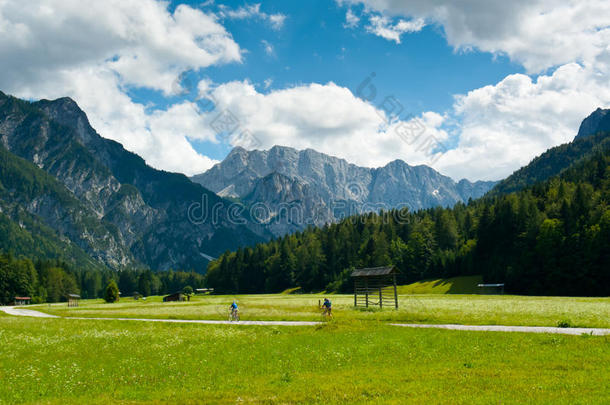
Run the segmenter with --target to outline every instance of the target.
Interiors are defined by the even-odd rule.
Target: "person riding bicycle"
[[[324,309],[324,314],[329,314],[327,315],[332,316],[332,304],[330,300],[326,298],[324,298],[324,301],[322,305]]]
[[[231,317],[235,318],[237,316],[238,310],[238,306],[235,300],[234,299],[232,303],[230,306],[231,313]]]

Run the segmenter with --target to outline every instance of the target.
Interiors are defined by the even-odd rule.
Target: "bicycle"
[[[332,310],[332,308],[331,308],[323,306],[320,308],[319,308],[321,311],[321,316],[326,319],[327,318],[333,319]]]
[[[239,314],[239,310],[231,310],[229,313],[229,320],[230,322],[237,321],[237,323],[240,319]]]

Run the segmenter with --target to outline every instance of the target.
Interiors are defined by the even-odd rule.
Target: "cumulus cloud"
[[[369,24],[366,28],[367,31],[383,38],[399,43],[401,42],[401,35],[408,33],[420,31],[425,25],[424,20],[420,18],[408,21],[401,19],[397,23],[393,24],[389,18],[379,15],[372,15],[369,20]]]
[[[332,83],[304,85],[270,92],[265,94],[257,91],[254,85],[246,81],[235,81],[218,85],[210,93],[216,102],[218,111],[230,111],[239,121],[241,127],[256,138],[258,149],[267,149],[275,145],[283,145],[301,149],[311,148],[332,155],[341,157],[360,165],[372,167],[382,166],[395,159],[403,159],[412,164],[428,164],[437,159],[432,141],[438,143],[446,140],[448,135],[441,127],[444,117],[431,111],[406,122],[390,117],[386,110],[356,97],[350,90]]]
[[[187,139],[217,140],[205,127],[195,104],[188,103],[172,106],[166,110],[148,111],[146,106],[133,102],[126,92],[132,87],[145,87],[168,95],[182,91],[179,79],[181,72],[225,63],[241,61],[241,49],[214,16],[181,4],[171,14],[167,9],[167,3],[150,0],[110,0],[103,2],[91,2],[86,7],[78,0],[39,0],[30,2],[27,7],[17,1],[0,1],[0,87],[6,92],[25,98],[54,98],[64,96],[72,96],[87,113],[93,125],[104,137],[115,139],[142,156],[154,167],[190,173],[200,172],[214,164],[212,160],[197,153]]]
[[[445,113],[426,112],[407,121],[390,117],[381,106],[356,97],[350,90],[332,83],[302,85],[268,92],[272,82],[265,81],[263,94],[247,81],[236,81],[217,85],[206,79],[198,83],[199,96],[215,99],[217,106],[212,112],[195,102],[181,101],[162,110],[132,101],[129,90],[144,87],[166,95],[181,94],[181,72],[204,69],[209,66],[242,61],[242,51],[218,19],[261,18],[277,30],[284,24],[285,15],[263,13],[257,4],[236,9],[223,8],[215,15],[182,4],[170,13],[167,3],[150,0],[113,0],[91,3],[85,8],[78,0],[35,0],[24,7],[16,1],[0,0],[0,89],[17,96],[36,99],[71,96],[82,106],[100,135],[119,141],[155,167],[192,174],[204,171],[215,162],[195,151],[189,141],[222,142],[213,125],[219,112],[228,111],[239,122],[240,130],[252,134],[259,149],[279,144],[300,148],[312,148],[366,166],[379,166],[400,158],[411,164],[428,164],[453,177],[500,179],[547,148],[572,139],[582,118],[598,106],[610,106],[610,35],[607,26],[608,4],[598,1],[516,0],[512,2],[448,1],[351,0],[349,4],[365,2],[366,29],[398,43],[406,33],[421,30],[425,23],[442,25],[449,44],[458,49],[476,48],[482,51],[505,54],[540,76],[510,75],[498,83],[457,96],[453,109]],[[452,122],[459,135],[457,147],[442,155],[437,152],[448,139],[447,122]],[[233,145],[240,144],[241,139],[234,134],[225,138]],[[345,23],[360,24],[354,10]]]
[[[483,87],[458,96],[452,110],[448,112],[455,123],[459,139],[456,147],[445,154],[435,163],[435,167],[455,178],[466,177],[472,179],[499,179],[508,175],[548,148],[572,140],[582,119],[596,108],[610,106],[610,2],[597,0],[582,1],[534,0],[518,0],[507,2],[468,0],[460,2],[445,0],[418,0],[407,2],[396,0],[338,0],[339,4],[364,4],[364,14],[374,16],[381,12],[381,27],[397,18],[421,19],[442,26],[448,43],[457,50],[475,49],[486,52],[506,55],[512,60],[523,65],[529,74],[540,73],[537,77],[514,73],[496,84]],[[379,35],[399,43],[400,36],[390,30]]]
[[[346,13],[346,20],[344,24],[345,29],[346,28],[354,28],[358,25],[360,21],[360,17],[359,17],[353,12],[351,8],[348,8],[347,12]]]
[[[232,9],[225,5],[219,5],[219,16],[222,18],[236,19],[240,20],[245,19],[256,18],[268,23],[272,29],[277,30],[282,28],[286,19],[286,16],[280,13],[270,14],[264,12],[260,10],[260,4],[253,4],[251,5],[242,6],[236,9]]]
[[[457,148],[449,151],[439,160],[437,168],[456,177],[499,179],[507,175],[550,147],[570,141],[574,138],[580,122],[596,108],[610,105],[610,86],[607,82],[608,72],[595,72],[576,63],[563,65],[550,75],[539,76],[536,81],[523,74],[511,74],[497,84],[483,87],[456,98],[455,113],[461,122],[460,127],[461,134]]]
[[[457,2],[450,0],[415,0],[406,2],[402,0],[338,0],[338,4],[364,4],[366,13],[380,12],[387,16],[400,16],[431,21],[443,27],[448,43],[457,49],[468,49],[473,47],[486,52],[506,54],[514,61],[520,63],[530,72],[539,72],[548,68],[572,62],[579,62],[590,60],[599,53],[600,45],[608,44],[610,4],[607,0],[529,0],[495,1],[466,0]]]
[[[496,180],[504,177],[550,147],[569,141],[574,137],[581,120],[598,106],[610,104],[610,85],[604,83],[605,74],[595,77],[589,69],[575,63],[562,66],[550,75],[541,75],[535,80],[524,74],[510,75],[500,82],[457,96],[453,110],[447,115],[428,111],[410,119],[394,113],[397,100],[379,98],[368,102],[356,96],[348,89],[332,83],[302,85],[261,94],[249,81],[235,81],[210,87],[208,82],[204,86],[217,104],[217,111],[229,111],[239,120],[240,128],[255,136],[257,149],[267,149],[275,145],[284,145],[302,149],[311,148],[368,167],[382,166],[395,159],[401,159],[413,165],[426,164],[454,178]],[[448,120],[457,126],[460,136],[456,147],[448,150],[449,138],[447,127]],[[234,146],[240,144],[231,140]]]

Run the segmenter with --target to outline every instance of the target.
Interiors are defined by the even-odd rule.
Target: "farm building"
[[[68,306],[71,307],[78,307],[79,301],[81,297],[79,296],[81,295],[73,294],[68,294]]]
[[[185,301],[185,298],[183,293],[179,292],[165,296],[163,299],[163,302],[184,301]]]
[[[31,297],[15,297],[14,300],[14,305],[27,305],[31,303]]]
[[[503,283],[496,283],[494,284],[478,284],[477,287],[479,288],[480,294],[495,295],[499,295],[504,294],[504,288],[505,284]]]
[[[368,308],[371,305],[377,305],[382,309],[384,305],[398,308],[396,277],[398,270],[393,266],[380,267],[357,269],[352,272],[351,276],[354,280],[354,307],[363,306]]]

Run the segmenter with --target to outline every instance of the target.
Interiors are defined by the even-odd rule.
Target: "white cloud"
[[[275,30],[278,30],[282,28],[286,19],[286,16],[280,13],[272,14],[268,14],[260,10],[260,4],[253,4],[251,5],[242,6],[236,9],[231,9],[225,5],[219,5],[220,10],[219,14],[222,18],[237,19],[239,20],[244,19],[257,18],[270,24],[270,27]]]
[[[580,122],[596,108],[610,105],[610,85],[607,81],[608,71],[598,76],[590,69],[574,63],[562,66],[549,75],[540,76],[535,82],[529,76],[521,74],[510,75],[497,84],[477,89],[457,98],[454,111],[460,120],[461,134],[457,148],[448,152],[438,161],[437,168],[456,177],[499,179],[507,175],[550,147],[570,141],[574,138]]]
[[[274,54],[274,48],[272,44],[265,40],[262,40],[261,43],[266,54],[270,56],[273,56]]]
[[[359,25],[360,19],[349,7],[346,13],[346,22],[344,23],[344,27],[347,28],[354,28]]]
[[[187,138],[217,141],[204,124],[196,105],[188,103],[171,106],[166,111],[147,111],[144,105],[133,102],[125,91],[131,87],[146,87],[167,94],[180,92],[179,76],[181,72],[231,62],[241,62],[241,51],[228,32],[216,20],[214,16],[184,5],[178,6],[173,13],[168,12],[167,3],[150,0],[110,0],[103,2],[90,2],[86,7],[78,0],[40,0],[29,2],[27,8],[19,1],[0,1],[0,82],[0,88],[9,93],[26,98],[53,98],[70,95],[86,111],[93,125],[102,136],[122,142],[126,148],[139,154],[155,167],[188,173],[201,172],[213,164],[212,160],[197,153],[189,143]]]
[[[530,72],[539,72],[551,67],[577,61],[592,60],[599,52],[600,46],[608,45],[610,21],[610,3],[606,0],[529,0],[495,1],[467,0],[460,1],[446,0],[415,0],[406,2],[402,0],[337,0],[339,4],[364,4],[366,13],[380,12],[387,16],[401,16],[435,22],[443,27],[448,43],[457,49],[468,49],[473,47],[486,52],[506,54],[513,60],[521,64]]]
[[[473,48],[506,55],[532,71],[552,70],[535,79],[523,74],[510,75],[498,83],[458,96],[453,110],[446,114],[427,112],[411,122],[384,122],[385,115],[372,105],[354,96],[349,90],[331,83],[304,85],[260,94],[249,82],[231,82],[215,86],[209,79],[197,84],[200,95],[213,95],[221,109],[229,109],[238,119],[242,128],[251,132],[265,149],[277,144],[303,148],[313,148],[365,166],[379,166],[398,158],[413,164],[430,164],[453,177],[499,179],[547,148],[573,138],[581,119],[598,106],[610,106],[610,37],[607,2],[544,1],[484,2],[469,0],[459,3],[440,0],[426,1],[366,0],[371,31],[399,43],[402,34],[422,29],[424,22],[442,24],[449,43],[457,49]],[[241,60],[242,51],[214,15],[183,5],[170,14],[165,3],[152,0],[112,0],[90,3],[86,8],[78,0],[38,0],[25,7],[17,1],[0,0],[0,89],[17,96],[31,98],[71,96],[81,105],[100,134],[123,143],[126,148],[139,154],[155,167],[192,174],[204,171],[215,162],[195,151],[188,140],[220,141],[209,125],[217,113],[202,112],[195,103],[181,102],[159,111],[133,101],[126,92],[133,87],[147,87],[165,95],[180,93],[179,73]],[[460,137],[457,147],[436,160],[422,144],[400,136],[406,128],[426,128],[425,139],[444,141],[449,137],[443,125],[456,117]],[[277,29],[284,23],[285,15],[262,13],[259,4],[232,10],[223,7],[221,18],[262,18]]]
[[[230,111],[239,121],[242,128],[248,131],[258,140],[258,149],[267,149],[275,145],[290,146],[299,149],[311,148],[332,155],[342,157],[353,163],[373,167],[384,165],[395,159],[402,159],[412,164],[425,164],[434,159],[429,150],[422,149],[421,145],[424,138],[442,141],[447,140],[447,133],[441,129],[444,117],[432,112],[424,114],[417,119],[417,125],[426,129],[426,135],[417,142],[403,139],[398,135],[401,125],[412,126],[414,122],[393,121],[388,124],[386,114],[372,105],[353,95],[349,89],[338,86],[332,82],[325,85],[312,84],[272,91],[266,94],[258,92],[252,84],[246,81],[236,81],[219,85],[211,92],[218,105],[218,109]]]
[[[469,0],[458,2],[447,0],[416,0],[407,2],[396,0],[338,0],[339,4],[365,4],[365,14],[374,16],[382,12],[380,27],[384,28],[390,17],[420,19],[442,26],[449,44],[458,50],[476,49],[487,52],[507,55],[512,60],[521,64],[531,73],[547,72],[535,78],[521,74],[510,75],[498,83],[473,90],[464,95],[458,96],[450,115],[457,123],[458,145],[439,159],[435,167],[455,178],[466,177],[472,179],[499,179],[508,175],[548,148],[572,140],[582,119],[596,108],[610,106],[610,3],[606,1],[519,0],[504,2]],[[399,43],[400,35],[392,31],[377,30],[376,34]]]
[[[273,29],[277,30],[281,29],[285,21],[286,17],[285,15],[279,14],[273,14],[268,16],[268,19]]]
[[[391,40],[397,43],[401,43],[401,35],[408,33],[420,31],[425,25],[424,20],[420,18],[408,21],[400,19],[397,23],[393,24],[389,18],[381,15],[372,15],[369,19],[369,24],[366,28],[367,31],[388,40]]]

